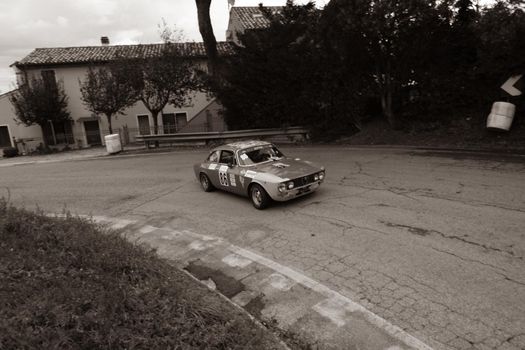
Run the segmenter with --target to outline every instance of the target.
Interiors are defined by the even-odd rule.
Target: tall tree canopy
[[[311,53],[311,42],[308,32],[318,17],[318,12],[312,3],[302,6],[295,6],[290,0],[280,13],[272,13],[261,6],[261,10],[271,23],[267,29],[247,31],[239,37],[242,44],[234,49],[236,54],[226,60],[220,79],[214,88],[218,98],[226,108],[226,119],[229,126],[235,128],[271,127],[302,123],[313,118],[316,106],[315,97],[311,95],[314,89],[304,89],[307,84],[315,85],[315,57]]]
[[[375,99],[380,110],[393,128],[403,127],[412,121],[454,123],[454,118],[469,119],[475,115],[480,126],[491,104],[502,94],[499,87],[511,74],[525,74],[524,49],[525,25],[524,0],[500,0],[484,7],[475,6],[472,0],[333,0],[322,10],[318,10],[310,4],[298,6],[289,0],[281,12],[273,13],[262,9],[270,24],[267,29],[250,30],[239,36],[242,45],[236,48],[236,55],[227,60],[219,79],[214,80],[214,90],[226,109],[226,118],[229,126],[235,128],[277,126],[293,124],[310,124],[325,134],[345,130],[367,116],[367,105],[374,106]],[[514,100],[518,105],[524,100]]]
[[[361,69],[367,71],[381,101],[383,113],[394,129],[400,125],[395,113],[396,107],[396,101],[399,101],[404,89],[419,80],[418,74],[423,74],[431,66],[437,64],[435,59],[440,56],[439,50],[444,40],[443,31],[448,19],[441,10],[439,1],[399,0],[358,0],[346,1],[334,0],[328,5],[323,14],[325,23],[332,26],[331,34],[342,43],[343,50],[336,46],[335,51],[344,56],[344,60],[356,60],[351,57],[354,53],[362,57],[368,64],[361,65]],[[344,41],[352,50],[345,49]]]

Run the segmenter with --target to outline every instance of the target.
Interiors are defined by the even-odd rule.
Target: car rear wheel
[[[257,209],[263,209],[267,207],[270,203],[271,199],[267,193],[260,185],[254,184],[250,189],[250,197],[254,207]]]
[[[207,175],[203,173],[201,173],[200,176],[200,183],[202,188],[205,192],[209,192],[213,190],[214,188],[209,179]]]

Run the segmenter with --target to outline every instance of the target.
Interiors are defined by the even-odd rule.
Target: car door
[[[239,171],[235,157],[234,152],[229,150],[222,150],[220,155],[218,173],[220,188],[226,191],[237,193],[239,193],[238,174]]]
[[[206,160],[205,165],[204,163],[206,173],[214,187],[221,188],[219,178],[218,172],[219,166],[220,150],[214,150],[216,151],[212,151]]]

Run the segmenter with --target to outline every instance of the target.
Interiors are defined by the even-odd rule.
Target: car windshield
[[[284,155],[274,146],[260,146],[246,149],[239,151],[239,156],[241,165],[250,165],[264,162],[272,160],[276,160],[281,159]]]

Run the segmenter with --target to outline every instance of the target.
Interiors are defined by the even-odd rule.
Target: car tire
[[[206,192],[210,192],[214,190],[214,187],[211,182],[207,175],[203,173],[201,173],[199,177],[199,179],[202,189]]]
[[[270,203],[271,199],[265,190],[260,185],[256,184],[255,184],[250,187],[250,198],[254,207],[257,209],[261,210],[266,208]]]

